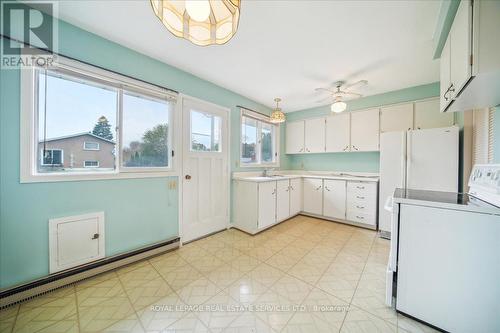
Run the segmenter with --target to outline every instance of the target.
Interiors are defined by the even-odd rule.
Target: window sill
[[[180,175],[175,171],[156,171],[150,172],[123,172],[119,173],[113,172],[106,172],[90,174],[85,173],[71,174],[41,174],[21,175],[20,179],[20,183],[38,183],[59,182],[82,181],[108,180],[125,179],[155,178],[168,177],[177,177]]]

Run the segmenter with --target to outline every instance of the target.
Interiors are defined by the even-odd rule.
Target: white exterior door
[[[261,229],[276,223],[276,186],[276,182],[273,181],[269,182],[263,182],[258,184],[258,228]]]
[[[290,216],[290,185],[289,180],[281,180],[277,182],[276,191],[277,193],[276,206],[276,215],[277,223],[286,219]]]
[[[350,141],[350,114],[346,112],[339,115],[332,116],[326,117],[326,144],[325,144],[327,152],[344,152],[349,151]]]
[[[322,215],[323,180],[315,178],[303,178],[303,199],[304,212],[318,215]]]
[[[352,112],[351,115],[351,151],[379,151],[379,109],[370,109],[368,110]]]
[[[297,178],[295,179],[291,179],[290,182],[290,216],[292,216],[296,215],[302,211],[302,180],[301,178]]]
[[[183,142],[182,205],[183,209],[182,222],[182,241],[186,242],[226,228],[229,222],[229,181],[228,158],[229,151],[228,142],[228,126],[229,110],[211,104],[184,98],[183,103]]]
[[[346,217],[346,181],[340,180],[328,180],[324,179],[323,202],[323,215],[327,217],[340,219],[344,220]]]
[[[286,153],[291,154],[304,153],[304,121],[297,121],[293,122],[286,122]]]
[[[315,119],[309,119],[305,120],[305,153],[314,153],[325,152],[325,118],[319,118]]]

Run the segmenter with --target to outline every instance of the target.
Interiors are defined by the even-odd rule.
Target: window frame
[[[57,62],[48,70],[67,75],[77,80],[88,81],[92,84],[104,85],[107,89],[117,89],[117,106],[115,152],[115,169],[111,171],[88,171],[67,173],[63,172],[52,172],[48,173],[38,172],[38,71],[45,69],[34,66],[25,68],[21,71],[21,104],[20,127],[20,183],[70,181],[135,178],[178,176],[178,166],[179,162],[174,153],[179,144],[181,132],[176,125],[181,123],[179,104],[177,100],[178,94],[167,89],[97,67],[58,55]],[[173,130],[169,132],[169,167],[141,168],[135,168],[131,170],[124,170],[121,166],[122,132],[121,128],[123,108],[122,102],[124,91],[132,91],[141,94],[156,96],[169,102],[173,103],[169,115],[169,125]]]
[[[88,141],[84,141],[83,148],[84,151],[100,151],[100,143],[98,142]],[[94,148],[87,148],[86,145],[87,143],[96,144],[97,144],[97,148],[93,149]]]
[[[86,168],[99,168],[100,164],[98,160],[84,160],[83,167]],[[95,166],[87,166],[86,163],[88,162],[97,162],[97,165]]]
[[[193,144],[192,135],[194,134],[201,135],[205,135],[205,134],[193,132],[192,127],[192,113],[195,112],[199,113],[204,114],[202,111],[190,109],[189,112],[189,152],[198,153],[222,153],[223,151],[222,142],[219,142],[219,150],[211,150],[214,146],[215,131],[214,130],[215,126],[214,117],[218,117],[221,119],[219,126],[220,126],[219,131],[219,141],[221,141],[222,131],[222,119],[219,115],[210,114],[212,117],[212,122],[211,131],[210,137],[211,139],[211,143],[210,150],[192,150],[192,142]]]
[[[240,142],[239,163],[240,167],[244,168],[265,167],[280,167],[280,124],[275,124],[270,122],[268,117],[262,114],[258,113],[254,111],[241,108],[240,113]],[[257,162],[255,163],[242,162],[243,142],[243,136],[242,129],[244,117],[253,119],[257,121],[257,144],[256,146]],[[270,163],[262,163],[262,148],[261,144],[262,138],[262,123],[270,124],[274,130],[274,135],[272,138],[273,147],[274,151],[274,161]]]

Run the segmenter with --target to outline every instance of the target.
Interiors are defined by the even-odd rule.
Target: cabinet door
[[[470,59],[472,52],[471,53],[472,13],[471,0],[462,0],[455,16],[450,32],[450,59],[451,63],[450,78],[451,83],[453,86],[450,94],[451,98],[455,98],[471,77],[472,66]]]
[[[375,109],[353,112],[351,114],[351,151],[379,151],[379,108]]]
[[[276,190],[277,188],[276,211],[276,215],[277,223],[286,219],[290,216],[290,184],[288,179],[284,180],[277,181],[277,185]]]
[[[343,113],[339,115],[332,116],[326,117],[326,144],[325,144],[327,152],[340,152],[349,151],[350,141],[350,113]]]
[[[439,107],[439,99],[432,99],[434,100],[423,101],[415,103],[415,129],[428,129],[433,128],[448,127],[454,125],[454,117],[453,113],[447,112],[440,112]]]
[[[258,208],[259,212],[258,217],[258,228],[260,229],[266,227],[275,223],[276,221],[276,181],[266,182],[259,183],[258,198]]]
[[[302,211],[302,181],[301,177],[296,179],[291,179],[290,182],[290,216],[292,216],[296,215]]]
[[[296,121],[294,122],[287,122],[286,127],[286,153],[291,154],[304,153],[304,121]]]
[[[304,148],[306,153],[314,153],[325,152],[325,118],[317,118],[315,119],[311,119],[305,120],[305,144]]]
[[[451,67],[450,60],[450,35],[448,38],[444,46],[441,54],[440,63],[440,111],[443,113],[450,103],[451,99],[448,92],[450,85],[450,65]]]
[[[305,212],[318,215],[322,215],[322,206],[323,188],[322,184],[323,180],[315,178],[303,178],[303,208]]]
[[[403,104],[386,107],[381,108],[380,117],[380,132],[405,131],[413,128],[413,103],[409,103],[407,104]]]
[[[324,182],[323,209],[323,215],[332,218],[336,218],[340,219],[345,220],[346,210],[346,181],[340,180],[329,180],[325,179]]]

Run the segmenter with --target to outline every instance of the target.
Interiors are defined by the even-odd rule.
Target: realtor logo
[[[24,66],[31,66],[35,65],[44,67],[52,65],[54,60],[53,53],[57,53],[57,20],[55,19],[57,12],[57,3],[50,1],[1,1],[1,32],[2,36],[1,55],[1,69],[17,68]]]

